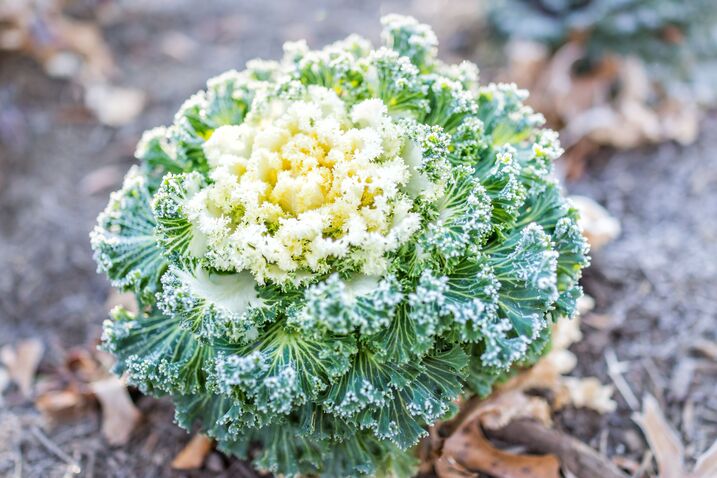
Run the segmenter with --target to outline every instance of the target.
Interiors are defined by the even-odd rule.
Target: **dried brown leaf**
[[[109,165],[95,169],[83,177],[80,182],[79,187],[85,194],[89,196],[111,189],[115,189],[121,181],[123,176],[123,170],[117,165]]]
[[[145,93],[138,89],[118,87],[106,84],[93,84],[88,87],[86,92],[85,101],[88,108],[94,112],[100,122],[110,126],[121,126],[130,122],[140,114],[144,107],[146,99]]]
[[[583,231],[584,235],[590,244],[592,250],[594,251],[599,249],[616,238],[621,233],[621,227],[619,221],[612,216],[607,210],[595,201],[590,198],[583,196],[574,195],[569,198],[571,203],[578,211],[580,216],[579,223]]]
[[[699,134],[700,116],[700,111],[692,98],[669,98],[664,101],[659,110],[658,113],[662,119],[663,130],[666,137],[673,139],[684,145],[692,144],[697,138]]]
[[[548,48],[542,43],[520,40],[512,40],[505,46],[506,54],[508,58],[510,81],[515,82],[518,86],[527,88],[531,86],[535,79],[545,67],[548,60],[550,52]]]
[[[14,346],[9,344],[3,347],[0,351],[0,357],[5,365],[8,373],[13,382],[15,382],[23,395],[27,398],[31,397],[37,368],[44,352],[44,344],[38,339],[28,339],[20,341]]]
[[[553,409],[561,409],[568,405],[590,408],[601,413],[609,412],[615,410],[616,404],[612,399],[613,387],[602,384],[597,378],[591,377],[582,378],[566,377],[565,375],[573,370],[577,363],[575,355],[569,351],[568,347],[582,338],[579,326],[579,318],[569,319],[562,318],[558,321],[553,330],[552,350],[532,367],[517,375],[498,387],[497,391],[498,395],[514,390],[546,389],[552,391],[554,396]],[[538,414],[532,417],[545,423]],[[589,305],[582,306],[589,309]]]
[[[213,448],[213,440],[202,434],[195,434],[186,446],[176,455],[171,464],[171,468],[178,470],[187,470],[200,468],[203,464],[207,456]]]
[[[687,472],[685,465],[685,456],[684,447],[677,432],[671,426],[664,415],[657,400],[650,395],[646,395],[643,400],[643,410],[641,414],[634,414],[633,418],[643,431],[657,463],[660,478],[712,478],[717,477],[717,441],[697,459],[696,465],[691,472]]]
[[[95,382],[105,378],[111,375],[109,371],[110,367],[107,367],[97,359],[101,352],[95,350],[91,350],[81,347],[70,349],[65,358],[65,366],[75,379],[84,384]]]
[[[512,454],[496,448],[484,436],[478,421],[474,420],[463,424],[455,433],[445,441],[443,448],[443,454],[436,463],[436,472],[440,478],[456,478],[460,476],[472,476],[458,473],[464,470],[475,473],[479,472],[489,474],[498,478],[559,478],[559,460],[553,455],[543,455],[537,456]]]
[[[105,308],[109,311],[118,306],[120,306],[133,313],[137,313],[139,309],[135,296],[130,292],[121,292],[111,288],[105,303]]]
[[[115,72],[115,67],[110,50],[106,43],[98,26],[88,22],[71,19],[64,15],[54,20],[58,37],[61,38],[64,48],[75,51],[84,57],[85,63],[82,80],[86,82],[104,80]]]
[[[85,405],[86,401],[84,397],[76,391],[72,390],[60,390],[58,391],[52,390],[39,395],[35,401],[36,408],[44,415],[52,420],[58,421],[76,416],[82,409]]]
[[[614,387],[609,385],[604,385],[595,377],[578,378],[574,377],[564,377],[562,381],[569,398],[569,402],[573,405],[580,408],[588,408],[603,414],[615,411],[617,407],[617,403],[611,398],[614,392]]]
[[[102,410],[102,434],[110,445],[122,445],[127,443],[133,430],[141,418],[141,414],[132,401],[125,385],[122,380],[114,376],[91,383],[90,387],[100,403]]]
[[[521,391],[516,390],[512,390],[505,393],[499,393],[493,398],[486,400],[479,408],[479,415],[480,423],[487,428],[496,429],[502,428],[515,419],[526,418],[535,419],[544,424],[548,425],[552,424],[550,408],[545,400],[539,397],[528,396]]]
[[[520,445],[535,452],[558,457],[564,471],[569,472],[580,478],[628,478],[609,459],[579,440],[561,431],[549,428],[533,420],[517,420],[498,430],[485,429],[486,435],[491,438],[516,445]]]
[[[557,118],[560,124],[568,124],[578,115],[598,105],[605,104],[610,96],[611,87],[616,78],[617,66],[612,58],[607,58],[595,67],[592,74],[575,75],[574,66],[585,54],[584,47],[574,42],[569,42],[555,53],[547,64],[544,72],[536,77],[532,90],[534,92],[533,97],[540,96],[540,112],[550,111],[549,116]]]
[[[712,360],[717,361],[717,342],[713,341],[703,338],[699,338],[691,345],[691,349],[700,354]]]
[[[550,56],[543,47],[524,42],[512,43],[506,49],[508,60],[507,73],[501,76],[507,81],[516,82],[531,91],[528,104],[544,115],[550,127],[560,131],[561,142],[566,150],[565,160],[570,178],[581,176],[588,157],[601,146],[610,146],[620,149],[630,149],[647,144],[675,140],[683,144],[694,143],[699,131],[700,112],[694,99],[687,95],[677,97],[674,91],[663,88],[649,76],[645,64],[638,58],[606,55],[592,64],[589,71],[579,71],[574,67],[588,56],[582,41],[577,36],[566,43]]]
[[[160,51],[170,57],[178,61],[185,61],[198,51],[199,47],[196,41],[181,31],[169,31],[160,38],[159,47]]]
[[[102,80],[114,73],[115,68],[110,51],[105,42],[98,26],[91,22],[74,19],[63,12],[64,1],[54,0],[41,2],[20,0],[0,1],[0,49],[17,50],[33,57],[45,65],[47,72],[52,75],[78,77],[82,82]]]
[[[479,473],[472,472],[461,466],[451,459],[439,459],[435,464],[435,474],[440,478],[477,478]]]
[[[643,412],[634,414],[633,418],[643,431],[657,462],[660,478],[685,478],[687,474],[684,468],[684,450],[681,440],[675,431],[670,425],[664,415],[657,400],[652,395],[646,395],[643,400]]]

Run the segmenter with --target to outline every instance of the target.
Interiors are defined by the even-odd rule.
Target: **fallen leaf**
[[[57,78],[71,78],[78,77],[83,67],[83,60],[80,55],[73,52],[65,51],[54,54],[46,60],[44,64],[45,70],[49,76]]]
[[[520,455],[503,451],[494,447],[490,441],[485,438],[477,419],[465,423],[443,443],[443,454],[436,464],[436,472],[440,478],[455,478],[461,476],[474,476],[462,474],[464,470],[473,473],[485,473],[498,478],[559,478],[560,461],[553,455]]]
[[[109,165],[101,167],[90,172],[81,179],[79,184],[80,188],[85,194],[89,196],[111,189],[116,188],[121,181],[123,176],[123,170],[117,165]]]
[[[595,300],[590,296],[584,293],[577,301],[577,305],[576,303],[578,314],[581,316],[590,312],[595,308]],[[578,334],[579,332],[579,328],[578,326]],[[580,340],[580,337],[577,339]]]
[[[66,2],[61,0],[33,1],[22,0],[10,1],[6,0],[0,3],[0,49],[15,50],[32,57],[44,65],[48,74],[63,77],[72,76],[83,82],[101,80],[114,73],[115,69],[110,51],[105,42],[98,26],[91,22],[72,18],[63,11]]]
[[[187,470],[200,468],[203,464],[207,456],[213,447],[213,440],[202,434],[195,434],[186,446],[176,455],[171,464],[171,468],[178,470]]]
[[[169,31],[160,38],[159,45],[160,51],[175,60],[180,61],[185,61],[194,54],[199,48],[197,42],[187,35],[180,31]]]
[[[484,429],[488,437],[518,446],[524,447],[529,450],[545,455],[554,455],[560,462],[566,477],[571,475],[582,478],[628,478],[625,474],[608,458],[579,440],[561,431],[550,428],[534,420],[517,420],[498,430]]]
[[[40,412],[47,417],[55,421],[62,420],[76,416],[85,405],[85,399],[78,392],[71,390],[61,390],[57,391],[49,391],[39,395],[35,401],[35,405]]]
[[[535,419],[547,425],[551,424],[550,408],[545,400],[539,397],[529,396],[518,390],[511,390],[504,393],[499,393],[495,397],[487,399],[479,408],[478,415],[481,424],[487,428],[498,429],[503,427],[513,420],[523,418],[530,418]]]
[[[510,40],[506,46],[505,50],[509,62],[510,80],[514,82],[521,87],[529,87],[544,68],[549,58],[550,51],[544,43],[520,40]]]
[[[109,367],[106,367],[97,359],[99,351],[94,351],[80,347],[70,349],[65,358],[65,365],[75,378],[84,383],[90,383],[95,382],[110,376]]]
[[[698,458],[692,471],[688,472],[685,465],[685,449],[679,435],[669,423],[663,413],[657,400],[649,394],[643,398],[643,412],[633,414],[633,419],[642,429],[657,464],[659,478],[717,478],[717,441]]]
[[[592,61],[589,71],[576,68],[589,56],[580,35],[576,35],[552,53],[547,52],[544,45],[527,42],[510,42],[506,48],[508,66],[500,80],[517,83],[531,92],[527,103],[545,116],[549,127],[560,131],[561,142],[566,151],[564,158],[570,178],[576,178],[582,173],[587,157],[604,145],[622,149],[630,149],[648,144],[674,140],[684,144],[691,144],[698,136],[700,111],[693,91],[681,92],[674,88],[665,88],[651,77],[644,62],[640,58],[604,54],[599,61]]]
[[[19,341],[14,347],[9,344],[3,347],[0,351],[0,357],[5,365],[9,376],[12,381],[16,383],[24,397],[28,398],[32,395],[35,376],[36,371],[44,351],[44,344],[38,339],[29,339]]]
[[[84,83],[104,80],[115,72],[115,67],[110,50],[106,43],[98,26],[89,22],[79,21],[63,15],[55,18],[57,34],[62,40],[65,49],[74,50],[84,58],[85,66],[80,74],[80,80]]]
[[[717,342],[713,341],[703,338],[699,338],[693,343],[691,345],[692,350],[703,355],[708,358],[712,360],[717,361]]]
[[[146,99],[145,93],[137,89],[119,87],[101,83],[88,86],[85,95],[85,103],[89,109],[93,111],[97,117],[99,121],[109,126],[121,126],[130,122],[140,114],[144,107]]]
[[[435,474],[440,478],[477,478],[478,474],[470,471],[458,464],[453,459],[445,458],[439,458],[434,465]]]
[[[105,305],[106,310],[110,311],[116,307],[120,306],[133,313],[137,313],[139,309],[135,296],[130,292],[120,292],[115,289],[111,289],[106,300]]]
[[[681,440],[675,431],[670,425],[664,415],[657,400],[652,395],[646,395],[643,400],[643,408],[642,413],[633,414],[633,419],[642,429],[657,462],[660,478],[685,478],[687,474],[684,469],[684,450]]]
[[[574,369],[577,364],[577,359],[573,353],[568,350],[571,345],[581,340],[582,336],[579,326],[581,320],[577,317],[572,319],[561,318],[553,328],[552,347],[551,351],[531,367],[502,384],[496,388],[496,393],[506,393],[512,390],[546,389],[552,391],[554,396],[552,408],[558,410],[569,405],[588,408],[604,413],[613,411],[618,404],[611,398],[614,391],[612,386],[604,385],[596,378],[592,377],[578,378],[564,376]],[[582,303],[583,310],[589,310],[590,304]],[[536,415],[532,417],[544,423],[540,415]]]
[[[558,476],[558,460],[552,454],[569,457],[568,464],[576,470],[580,457],[590,456],[592,465],[600,467],[609,461],[587,446],[567,436],[551,436],[562,443],[571,443],[570,450],[535,450],[548,454],[542,457],[514,455],[494,448],[482,433],[483,429],[490,435],[523,422],[532,423],[536,427],[553,432],[549,427],[551,423],[551,408],[558,409],[569,404],[580,407],[588,407],[603,412],[615,410],[616,405],[612,398],[612,387],[603,385],[594,377],[583,378],[565,377],[576,365],[576,358],[567,348],[581,339],[578,317],[571,320],[563,318],[556,323],[553,329],[552,350],[536,364],[495,388],[490,397],[482,400],[474,398],[461,404],[461,412],[452,420],[431,429],[430,441],[424,444],[427,449],[422,450],[423,470],[428,473],[432,465],[440,478],[476,477],[480,471],[500,478]],[[553,400],[550,405],[544,397],[528,395],[527,391],[532,389],[546,389],[552,391]],[[587,298],[579,303],[579,311],[586,312],[593,308],[595,302]],[[614,471],[611,476],[623,476]]]
[[[110,445],[122,445],[127,443],[133,430],[141,418],[141,414],[132,401],[125,385],[119,378],[113,376],[94,382],[89,385],[100,403],[102,410],[102,434]]]
[[[595,201],[585,196],[574,195],[569,197],[570,202],[578,211],[580,216],[579,223],[584,235],[590,244],[592,250],[596,251],[619,236],[621,229],[620,223],[603,207]]]
[[[611,398],[614,392],[614,387],[609,385],[604,385],[595,377],[580,378],[570,377],[564,377],[562,381],[569,395],[569,400],[571,404],[579,408],[588,408],[603,414],[615,411],[617,407],[617,403]]]
[[[694,100],[691,98],[669,98],[660,106],[659,113],[662,118],[663,130],[666,136],[677,141],[683,145],[688,145],[693,143],[697,138],[699,134],[700,112],[698,107]]]

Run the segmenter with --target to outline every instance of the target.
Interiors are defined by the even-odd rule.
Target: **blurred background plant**
[[[484,4],[490,34],[506,43],[505,77],[531,90],[534,106],[545,114],[552,126],[561,129],[573,176],[582,170],[585,157],[602,145],[623,149],[672,140],[688,145],[696,139],[702,109],[713,106],[717,97],[717,2],[710,0],[681,1],[677,0],[501,0]]]

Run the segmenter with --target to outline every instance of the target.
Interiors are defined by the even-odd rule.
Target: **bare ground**
[[[421,1],[205,1],[200,6],[188,0],[141,1],[127,1],[103,29],[119,67],[118,83],[148,92],[148,103],[140,118],[119,129],[100,125],[82,106],[82,89],[71,82],[49,79],[34,61],[14,55],[0,56],[0,329],[0,346],[28,337],[41,337],[47,348],[39,374],[50,375],[71,347],[94,347],[105,314],[109,285],[96,273],[87,237],[95,219],[131,162],[134,145],[144,129],[169,122],[182,100],[201,87],[206,78],[230,68],[239,68],[252,57],[278,57],[284,40],[305,38],[315,47],[357,31],[377,41],[380,15],[390,12],[412,13],[436,27],[446,59],[465,54],[463,36],[475,12],[472,1],[433,2]],[[656,396],[688,446],[688,454],[694,458],[717,438],[717,365],[694,349],[699,340],[717,339],[717,151],[716,119],[707,121],[698,144],[688,147],[669,146],[604,156],[571,191],[596,198],[623,222],[623,235],[596,255],[584,282],[586,291],[596,299],[597,309],[583,321],[585,340],[574,347],[580,361],[578,372],[612,382],[617,373],[608,374],[608,357],[624,363],[622,374],[629,388],[616,392],[620,408],[605,416],[581,410],[567,410],[560,415],[557,426],[609,455],[641,460],[647,447],[629,416],[645,392]],[[204,470],[188,473],[173,472],[167,464],[190,437],[172,423],[172,407],[164,400],[134,396],[146,419],[126,447],[108,447],[99,434],[99,414],[88,414],[70,423],[51,426],[29,405],[12,392],[0,408],[0,477],[70,477],[76,464],[84,477],[253,476],[244,464],[213,453]]]

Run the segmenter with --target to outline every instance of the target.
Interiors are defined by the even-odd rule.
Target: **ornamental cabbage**
[[[226,452],[244,458],[251,452],[257,467],[286,475],[353,476],[379,475],[410,476],[414,462],[410,449],[426,434],[429,425],[456,412],[455,400],[463,395],[485,394],[515,367],[534,362],[549,342],[550,326],[559,316],[572,316],[581,290],[577,282],[587,262],[587,247],[578,227],[576,211],[564,200],[551,172],[553,160],[562,153],[555,132],[541,129],[542,117],[523,105],[526,93],[508,85],[479,86],[474,64],[446,65],[436,58],[437,41],[431,29],[409,18],[392,15],[384,18],[383,46],[375,50],[357,35],[314,52],[303,42],[288,43],[282,62],[250,61],[243,72],[231,71],[213,79],[182,106],[171,125],[146,132],[137,149],[138,166],[132,168],[90,234],[96,261],[115,287],[135,293],[140,306],[137,314],[118,307],[104,324],[103,347],[117,358],[116,370],[147,394],[172,396],[178,424],[188,429],[198,425]]]

